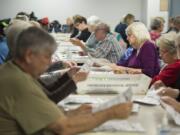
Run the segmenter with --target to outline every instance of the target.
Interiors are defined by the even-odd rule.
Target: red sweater
[[[175,88],[175,85],[177,81],[180,77],[180,60],[177,60],[177,61],[173,63],[168,65],[161,71],[160,72],[160,73],[153,78],[150,85],[151,85],[156,82],[156,81],[161,80],[166,86]]]

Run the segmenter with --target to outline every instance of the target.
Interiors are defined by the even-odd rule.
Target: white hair
[[[90,25],[96,25],[100,23],[101,21],[99,17],[92,15],[94,16],[90,16],[87,20],[87,23]]]
[[[157,45],[162,48],[168,51],[169,53],[169,54],[173,55],[177,54],[177,49],[175,44],[175,40],[177,36],[177,33],[175,32],[168,32],[170,33],[163,34],[157,41]]]
[[[14,21],[8,26],[6,30],[7,42],[8,46],[10,50],[10,53],[13,54],[15,50],[16,41],[20,33],[24,30],[28,28],[33,26],[33,24],[32,24],[28,21],[19,20],[15,19],[16,20],[12,20]]]
[[[178,33],[176,39],[175,40],[175,44],[177,48],[177,54],[179,59],[180,57],[180,33]]]
[[[145,25],[141,22],[135,22],[133,23],[127,27],[126,31],[127,35],[131,34],[135,36],[137,40],[138,45],[139,44],[141,44],[147,40],[150,40],[150,35],[148,30]]]

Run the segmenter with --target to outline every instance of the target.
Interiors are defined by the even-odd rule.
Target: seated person
[[[158,54],[156,49],[155,44],[150,41],[150,36],[148,31],[144,24],[140,22],[135,22],[128,26],[128,27],[126,30],[128,38],[127,36],[127,38],[129,42],[133,48],[131,55],[128,59],[122,62],[121,59],[118,63],[117,61],[117,65],[111,65],[114,71],[122,73],[129,73],[133,74],[140,73],[145,73],[143,74],[150,76],[148,77],[153,77],[158,74],[160,69],[158,59]]]
[[[89,37],[91,34],[89,30],[88,29],[87,21],[85,17],[81,16],[78,16],[74,17],[74,26],[80,31],[79,35],[76,36],[76,38],[85,42],[86,42]]]
[[[177,16],[173,18],[172,25],[174,27],[170,28],[172,29],[167,32],[172,32],[173,31],[177,33],[180,31],[180,16]]]
[[[180,112],[180,102],[179,104],[180,100],[180,89],[175,89],[168,87],[166,87],[166,88],[158,90],[158,94],[161,96],[161,100],[170,105],[178,112]],[[175,40],[175,44],[177,48],[177,53],[179,58],[180,56],[180,34],[178,34],[176,39]],[[161,84],[163,87],[162,83]],[[178,82],[179,84],[179,81]]]
[[[164,63],[166,63],[166,66],[161,70],[159,74],[154,77],[151,82],[151,86],[155,87],[156,90],[159,86],[161,81],[161,83],[165,86],[180,89],[180,87],[178,87],[176,86],[176,82],[180,76],[180,60],[179,60],[177,55],[177,51],[180,51],[180,49],[177,49],[176,45],[175,44],[175,39],[177,35],[175,32],[171,33],[173,32],[162,35],[157,41],[157,44],[159,48],[160,56]]]
[[[17,12],[15,19],[26,21],[29,21],[30,19],[30,17],[28,13],[24,12],[19,12],[18,14]]]
[[[48,98],[42,91],[42,86],[37,82],[37,78],[44,72],[45,72],[50,64],[52,55],[56,49],[57,45],[53,37],[43,30],[39,28],[35,27],[31,27],[23,31],[22,31],[18,37],[16,44],[16,49],[13,60],[8,62],[1,66],[0,71],[1,76],[0,79],[0,84],[1,88],[0,93],[0,124],[1,122],[0,131],[0,135],[7,134],[7,135],[14,134],[22,135],[27,134],[34,134],[38,135],[47,134],[70,135],[88,131],[98,126],[104,122],[108,120],[120,118],[120,119],[127,118],[131,111],[132,103],[124,103],[113,106],[100,112],[92,113],[90,106],[81,107],[76,114],[70,114],[70,112],[66,114],[51,101]]]
[[[59,73],[55,74],[50,73],[45,77],[41,77],[37,80],[46,88],[44,90],[47,95],[50,99],[56,103],[58,102],[67,96],[71,93],[75,93],[76,91],[76,83],[84,79],[85,80],[87,76],[87,73],[81,73],[83,72],[76,74],[76,72],[79,70],[73,70],[76,71],[74,74],[70,74],[68,73],[73,71],[71,70],[70,71],[62,75]],[[27,22],[20,20],[16,20],[15,22],[8,27],[6,32],[7,34],[7,41],[8,45],[10,48],[8,60],[9,60],[13,59],[14,53],[15,52],[16,40],[20,33],[24,30],[32,26],[34,26],[31,22],[25,21]],[[67,65],[69,67],[76,66],[75,63],[69,62],[71,63],[65,62],[55,62],[50,66],[46,72],[50,72],[56,70],[62,69],[63,67],[63,65]],[[81,74],[81,78],[79,78],[79,74]],[[52,83],[49,83],[50,82]]]
[[[163,32],[164,26],[164,22],[165,22],[163,18],[159,17],[156,17],[152,19],[150,27],[151,27],[150,33],[151,39],[152,40],[155,42],[161,35],[162,30]]]
[[[119,23],[115,28],[115,32],[119,33],[122,37],[125,42],[126,42],[128,46],[126,47],[130,47],[130,45],[127,39],[127,37],[126,32],[125,32],[127,27],[134,22],[135,18],[134,15],[130,14],[128,14],[124,17],[123,18],[122,22]]]
[[[79,32],[78,29],[74,27],[73,18],[75,18],[75,16],[71,17],[68,17],[66,20],[66,24],[62,25],[62,32],[65,33],[69,33],[72,35],[70,37],[72,38],[76,36]]]
[[[174,17],[170,17],[168,21],[168,29],[166,33],[171,32],[169,31],[173,31],[174,27]]]
[[[79,31],[74,25],[74,19],[78,16],[76,15],[72,17],[68,17],[66,21],[66,23],[69,27],[70,29],[69,30],[71,34],[70,37],[73,38],[77,36],[79,32]]]
[[[86,47],[87,45],[87,48],[88,50],[93,49],[97,48],[96,47],[96,40],[94,34],[96,28],[101,22],[100,18],[96,16],[91,16],[87,19],[88,29],[91,33],[92,33],[89,38],[85,43],[83,43]]]
[[[96,27],[94,33],[92,33],[90,37],[86,43],[84,43],[76,39],[71,39],[71,42],[75,45],[80,46],[82,49],[93,57],[98,58],[104,58],[108,60],[113,63],[117,63],[117,62],[120,58],[124,52],[124,49],[119,44],[119,43],[116,38],[110,31],[110,29],[108,25],[104,23],[98,23]]]

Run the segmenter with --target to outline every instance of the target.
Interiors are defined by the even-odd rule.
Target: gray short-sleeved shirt
[[[29,75],[21,70],[20,68],[11,62],[8,62],[0,67],[0,122],[0,135],[16,135],[33,134],[37,134],[44,129],[51,123],[57,119],[57,118],[64,117],[64,115],[60,109],[52,102],[48,99],[48,98],[43,92],[41,87],[39,83]]]

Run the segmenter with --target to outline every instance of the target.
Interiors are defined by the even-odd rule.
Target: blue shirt
[[[122,54],[122,56],[118,62],[117,65],[121,65],[125,63],[129,58],[131,55],[133,51],[133,49],[134,48],[131,47],[127,48],[127,49],[124,54],[123,56]]]
[[[9,50],[7,45],[7,41],[6,38],[0,38],[0,64],[3,64],[8,54]]]

